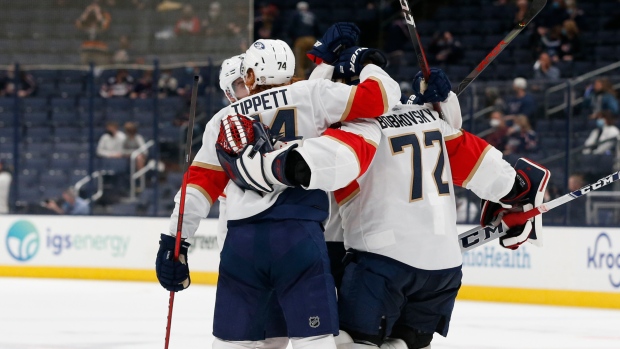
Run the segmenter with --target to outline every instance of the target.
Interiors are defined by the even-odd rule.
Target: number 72
[[[410,202],[416,201],[423,198],[422,182],[423,178],[422,172],[423,168],[422,163],[422,148],[416,133],[410,133],[389,138],[392,154],[396,155],[404,153],[404,149],[408,147],[412,147],[412,176],[411,183]],[[433,173],[434,179],[437,189],[438,195],[447,195],[450,193],[449,184],[441,179],[445,164],[444,152],[442,140],[443,136],[439,130],[424,131],[424,147],[427,148],[435,146],[435,141],[439,145],[440,149]]]

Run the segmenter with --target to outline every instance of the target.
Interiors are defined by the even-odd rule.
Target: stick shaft
[[[421,43],[420,37],[416,27],[415,22],[411,13],[409,5],[407,0],[400,0],[400,3],[410,36],[420,69],[424,78],[428,83],[431,72],[424,49]],[[433,103],[433,109],[438,112],[441,118],[445,120],[440,104],[438,103]]]
[[[182,233],[182,228],[186,194],[186,189],[190,174],[190,169],[191,151],[193,136],[193,131],[195,119],[197,92],[198,88],[199,76],[195,75],[193,85],[191,99],[189,121],[187,133],[186,146],[184,164],[184,174],[181,188],[181,192],[175,244],[174,257],[174,261],[178,260],[180,249]],[[175,292],[170,291],[165,342],[165,349],[168,349],[169,343],[173,308]]]
[[[530,5],[528,11],[521,22],[517,23],[513,29],[507,34],[476,67],[459,85],[456,94],[459,95],[481,74],[483,70],[487,68],[494,60],[517,36],[538,14],[543,9],[547,2],[547,0],[533,0]]]
[[[519,214],[521,220],[529,219],[539,214],[542,214],[567,203],[619,180],[620,178],[620,171],[611,174],[600,179],[596,182],[585,186],[579,189],[564,195],[549,202],[543,204],[529,211]],[[502,236],[506,234],[504,226],[501,224],[496,227],[492,226],[488,226],[484,227],[480,226],[471,229],[458,235],[460,247],[462,252],[470,250]]]

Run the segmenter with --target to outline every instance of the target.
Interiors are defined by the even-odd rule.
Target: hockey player
[[[327,218],[328,204],[325,192],[277,185],[269,188],[269,193],[261,195],[229,181],[220,164],[214,146],[219,133],[221,120],[238,113],[255,116],[274,130],[287,136],[316,137],[324,133],[331,124],[363,117],[377,117],[399,101],[400,93],[397,83],[375,65],[366,65],[361,72],[359,86],[353,87],[320,79],[291,83],[295,62],[290,48],[280,40],[258,40],[248,49],[243,64],[242,74],[251,94],[217,113],[209,123],[203,137],[203,146],[194,159],[187,191],[182,234],[184,238],[192,236],[202,218],[206,217],[212,202],[226,186],[228,233],[222,250],[214,319],[214,348],[253,348],[258,340],[264,339],[265,300],[274,292],[286,316],[286,325],[294,348],[312,347],[335,348],[333,334],[339,332],[333,281],[329,275],[321,223]],[[179,199],[177,194],[177,205],[171,217],[170,234],[162,234],[157,259],[156,268],[159,281],[167,290],[178,291],[188,287],[190,282],[186,259],[188,243],[184,242],[178,263],[172,260]],[[359,126],[350,126],[351,134],[345,129],[331,131],[333,147],[341,150],[331,161],[336,164],[355,162],[354,147],[367,141],[356,134],[365,126],[362,121]],[[323,53],[335,61],[339,56],[333,51],[344,43],[351,47],[352,26],[338,23],[328,31],[321,41]],[[358,66],[363,57],[359,55],[348,59]]]
[[[265,321],[265,340],[255,341],[256,348],[267,349],[283,349],[287,347],[289,341],[287,336],[286,325],[282,311],[274,295],[268,300],[269,304],[267,310],[268,314]],[[219,78],[220,87],[231,104],[236,102],[248,96],[249,92],[245,85],[241,71],[241,67],[245,54],[241,54],[224,60],[222,63]],[[223,193],[218,199],[220,201],[218,222],[217,235],[218,244],[221,253],[227,232],[226,207],[226,195]]]
[[[358,178],[350,177],[340,179],[351,182],[347,187],[335,192],[343,219],[345,246],[351,250],[351,261],[346,268],[339,300],[340,326],[357,342],[346,344],[343,348],[375,346],[409,349],[429,348],[434,332],[446,336],[456,296],[461,284],[462,255],[457,240],[454,184],[469,189],[485,200],[482,223],[487,224],[497,219],[506,206],[527,210],[541,203],[550,173],[544,167],[521,158],[513,168],[502,159],[501,153],[483,140],[465,131],[454,128],[440,118],[427,102],[440,102],[448,120],[460,120],[460,109],[456,95],[450,91],[450,82],[442,71],[434,69],[425,91],[420,89],[422,79],[419,73],[414,82],[419,105],[399,105],[377,119],[382,133],[375,158],[367,171]],[[263,164],[263,172],[252,169],[248,175],[273,185],[285,183],[311,189],[330,189],[333,185],[331,176],[325,176],[324,159],[334,155],[328,147],[319,148],[316,144],[307,149],[304,144],[290,152],[291,156],[275,166]],[[541,237],[540,216],[520,226],[512,227],[501,241],[503,247],[516,248],[527,239]],[[290,168],[297,169],[296,176],[282,176],[277,173],[291,173]]]

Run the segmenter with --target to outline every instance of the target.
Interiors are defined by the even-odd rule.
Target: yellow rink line
[[[573,306],[620,309],[620,292],[601,292],[558,290],[494,287],[463,285],[459,291],[458,300],[464,300],[548,305],[565,306]],[[20,266],[8,266],[0,265],[0,277],[29,277],[102,280],[139,281],[157,282],[154,268],[150,270],[146,269],[87,268],[65,267],[42,267]],[[192,284],[198,284],[215,285],[217,281],[217,272],[203,272],[191,271]]]

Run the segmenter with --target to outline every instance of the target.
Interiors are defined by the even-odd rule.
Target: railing
[[[104,189],[104,185],[103,176],[109,173],[103,171],[96,171],[91,174],[86,176],[77,182],[74,186],[75,191],[79,194],[81,188],[92,180],[97,178],[97,191],[88,198],[84,199],[90,203],[93,203],[100,199],[103,195]]]
[[[545,117],[548,118],[552,115],[567,109],[569,100],[568,96],[570,95],[570,106],[574,107],[584,102],[584,98],[582,96],[578,97],[573,93],[568,92],[569,88],[573,88],[577,85],[592,78],[609,72],[610,71],[620,68],[620,61],[609,65],[592,71],[549,88],[545,92]],[[556,106],[550,106],[550,96],[554,93],[560,92],[561,90],[564,94],[564,102]],[[616,89],[620,88],[620,83],[613,86]]]
[[[157,168],[157,160],[146,163],[144,167],[136,172],[136,161],[137,157],[144,153],[155,144],[154,140],[150,140],[132,152],[130,156],[130,200],[136,200],[136,181],[140,181],[139,187],[142,192],[145,187],[145,176],[148,171],[152,169]]]

